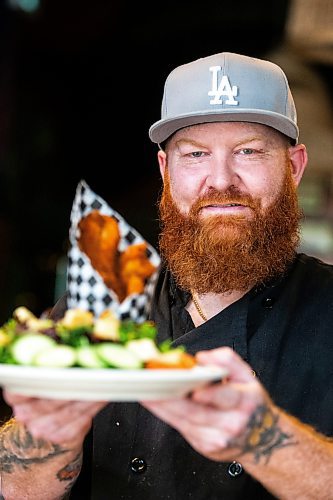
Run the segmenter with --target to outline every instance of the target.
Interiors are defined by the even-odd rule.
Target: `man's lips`
[[[235,206],[239,207],[239,206],[243,207],[245,206],[239,203],[215,203],[213,204],[208,204],[203,206],[202,208],[213,207],[235,207]]]
[[[245,205],[238,203],[210,203],[212,204],[208,204],[201,206],[200,211],[202,213],[206,213],[237,214],[245,212],[243,211],[248,211],[252,209],[247,205]]]

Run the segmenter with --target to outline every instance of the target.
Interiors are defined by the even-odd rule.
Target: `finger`
[[[170,404],[165,402],[162,404],[145,404],[146,408],[153,412],[156,416],[183,433],[189,425],[198,428],[202,428],[206,427],[219,429],[222,432],[227,434],[229,438],[238,436],[246,427],[250,416],[250,412],[248,413],[237,409],[226,411],[222,411],[212,406],[206,406],[189,402],[185,402],[185,404],[179,404],[179,402],[174,402]]]
[[[92,424],[92,419],[87,417],[85,414],[80,417],[76,418],[75,422],[68,423],[68,424],[61,427],[58,427],[52,430],[45,430],[42,434],[39,430],[37,437],[46,439],[51,442],[57,444],[61,445],[65,448],[68,449],[82,443]]]
[[[228,434],[219,428],[202,426],[203,427],[193,426],[188,424],[184,430],[185,431],[180,431],[194,449],[200,453],[206,456],[211,456],[228,448],[228,444],[229,438]]]
[[[170,399],[158,401],[159,400],[149,401],[142,401],[141,404],[156,416],[175,428],[178,429],[181,422],[184,418],[194,412],[194,407],[199,406],[198,404],[191,401],[187,399]]]
[[[221,425],[221,420],[218,427],[211,424],[207,424],[207,419],[204,424],[200,425],[193,417],[189,418],[180,418],[175,411],[173,412],[171,407],[167,404],[160,405],[158,402],[143,403],[147,408],[154,413],[160,418],[176,429],[189,443],[195,450],[209,458],[216,460],[222,460],[223,456],[228,457],[230,452],[228,446],[229,440],[239,434],[234,429],[233,432],[226,426]],[[230,415],[229,424],[235,421],[234,415]]]
[[[221,410],[228,410],[236,407],[240,405],[244,393],[242,385],[238,384],[234,384],[230,383],[223,383],[210,385],[200,388],[193,390],[191,396],[192,400],[198,403],[206,405],[210,405]]]
[[[43,438],[53,442],[71,447],[74,443],[81,443],[91,426],[93,417],[108,403],[104,402],[95,402],[87,405],[87,403],[76,403],[72,405],[71,409],[67,408],[63,409],[59,418],[52,418],[52,419],[44,417],[37,421],[36,420],[28,424],[29,431],[37,438]],[[72,417],[73,418],[68,418],[68,410]]]
[[[71,404],[69,401],[59,400],[37,399],[32,398],[27,400],[23,400],[23,402],[19,402],[13,405],[14,414],[17,420],[24,422],[47,415],[54,414],[58,412],[63,408],[69,404]]]
[[[253,372],[250,366],[245,362],[242,359],[235,351],[228,347],[222,347],[216,349],[201,351],[196,354],[196,358],[199,363],[205,365],[217,365],[226,368],[228,372],[228,378],[231,380],[241,382],[247,382],[253,380]]]
[[[106,403],[84,402],[75,401],[73,402],[68,402],[58,409],[58,411],[36,417],[32,421],[32,425],[42,431],[45,429],[52,431],[62,426],[66,426],[68,422],[73,422],[85,414],[89,418],[97,412]]]
[[[210,405],[218,409],[225,411],[235,408],[246,408],[250,407],[251,409],[264,399],[264,393],[260,385],[257,381],[252,379],[249,383],[232,383],[232,382],[210,385],[193,390],[191,396],[192,400],[205,405]]]
[[[85,402],[72,402],[59,410],[56,414],[44,415],[27,422],[25,425],[34,437],[39,438],[43,438],[53,442],[74,441],[78,442],[82,441],[86,433],[89,429],[91,425],[92,419],[107,403],[103,402],[93,402],[89,403]]]
[[[169,424],[178,429],[184,429],[187,424],[195,426],[218,426],[221,420],[221,412],[216,410],[214,407],[199,404],[189,399],[182,400],[172,400],[142,403],[147,409]]]
[[[33,398],[19,394],[14,393],[3,389],[3,391],[2,395],[4,400],[11,406],[17,403],[20,403],[26,401],[32,400]]]
[[[239,454],[239,450],[229,447],[229,435],[220,429],[217,429],[213,427],[204,427],[202,428],[194,428],[192,433],[184,436],[192,447],[199,453],[212,460],[221,461],[229,461]]]

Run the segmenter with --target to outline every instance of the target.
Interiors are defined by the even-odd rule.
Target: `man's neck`
[[[244,296],[248,291],[232,291],[224,294],[208,293],[199,295],[195,293],[192,294],[192,298],[189,302],[186,308],[191,316],[192,320],[197,327],[220,312],[224,309]]]

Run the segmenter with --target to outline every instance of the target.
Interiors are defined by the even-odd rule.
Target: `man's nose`
[[[214,188],[222,192],[226,191],[230,186],[238,187],[240,183],[240,179],[238,175],[233,168],[233,166],[225,159],[218,159],[212,161],[210,165],[209,172],[206,178],[206,184],[207,188]]]

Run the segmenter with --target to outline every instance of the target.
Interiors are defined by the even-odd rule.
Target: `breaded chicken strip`
[[[120,276],[126,288],[125,292],[127,297],[129,294],[143,293],[146,280],[155,272],[156,268],[149,260],[147,253],[147,247],[146,243],[139,243],[141,244],[130,245],[120,256]]]
[[[118,246],[120,239],[120,234],[117,220],[114,217],[100,214],[99,210],[95,210],[91,212],[79,222],[80,235],[78,239],[78,243],[80,250],[84,252],[90,259],[93,267],[102,277],[106,285],[116,293],[121,302],[125,296],[125,287],[122,283],[119,277],[118,256],[119,258]]]

